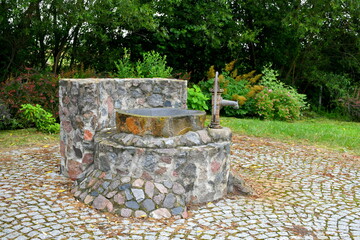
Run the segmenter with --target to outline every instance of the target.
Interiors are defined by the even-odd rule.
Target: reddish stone
[[[60,152],[62,157],[65,157],[65,150],[66,146],[64,142],[62,141],[60,141]]]
[[[114,201],[120,205],[124,204],[125,202],[125,198],[119,193],[114,196]]]
[[[81,167],[82,165],[81,163],[73,160],[68,160],[68,164],[67,167],[69,178],[73,180],[76,180],[81,173],[83,172]]]
[[[159,169],[155,171],[156,174],[161,175],[165,173],[167,169],[164,167],[160,167]]]
[[[67,96],[65,96],[63,100],[63,103],[68,104],[70,103],[70,98]]]
[[[175,171],[174,170],[172,174],[174,177],[178,177],[180,175]]]
[[[83,129],[84,127],[84,123],[81,117],[80,116],[76,116],[75,120],[76,126],[78,129]]]
[[[89,164],[93,163],[93,154],[91,153],[88,153],[84,154],[82,161],[82,163]]]
[[[182,214],[182,218],[187,219],[189,217],[189,213],[186,211],[185,210]]]
[[[70,133],[71,132],[73,128],[72,129],[71,122],[69,121],[63,121],[62,124],[63,129],[68,133]]]
[[[214,160],[211,164],[211,171],[214,173],[219,171],[220,167],[220,163],[219,163],[215,161]]]
[[[90,186],[94,185],[97,180],[98,179],[92,178],[89,182],[87,187],[92,187]]]
[[[108,111],[111,116],[113,112],[114,110],[114,108],[113,99],[110,97],[107,98]]]
[[[153,197],[154,193],[154,184],[152,182],[148,181],[145,183],[145,193],[151,198]]]
[[[106,205],[106,207],[110,213],[111,212],[113,211],[113,205],[109,200]]]
[[[93,138],[93,133],[91,131],[87,130],[85,130],[84,133],[84,140],[89,141],[91,141]]]
[[[70,114],[69,110],[67,109],[69,108],[63,107],[61,110],[62,117],[63,116],[68,117]]]
[[[165,163],[170,164],[172,162],[172,158],[167,156],[164,156],[160,158],[161,161]]]
[[[109,205],[110,201],[103,196],[101,195],[100,195],[96,197],[93,202],[93,207],[96,209],[102,210],[106,207],[108,207],[109,210]]]
[[[100,178],[104,178],[106,176],[106,172],[102,172],[100,176],[98,177]]]
[[[145,149],[141,148],[137,148],[139,149],[136,149],[136,154],[140,154],[138,155],[145,153]]]
[[[149,173],[144,171],[141,177],[141,178],[150,181],[148,180],[153,180],[153,179]]]

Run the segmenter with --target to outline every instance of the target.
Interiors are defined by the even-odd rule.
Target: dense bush
[[[193,86],[188,88],[187,103],[187,105],[189,109],[205,111],[205,110],[209,110],[209,108],[207,104],[207,102],[209,99],[209,97],[205,95],[204,94],[200,88],[200,87],[194,84]]]
[[[237,101],[239,104],[239,109],[235,109],[231,107],[224,107],[223,109],[224,113],[228,116],[242,117],[247,116],[254,116],[255,112],[255,103],[254,98],[257,93],[263,89],[263,87],[256,84],[260,78],[262,74],[255,74],[255,71],[245,74],[238,74],[238,70],[234,67],[236,62],[237,61],[233,61],[228,64],[226,64],[224,69],[220,75],[218,79],[219,83],[219,87],[225,91],[222,94],[223,99]],[[213,65],[208,72],[208,81],[204,81],[199,83],[204,93],[211,99],[210,89],[213,88],[215,73]],[[212,102],[208,101],[210,107]]]
[[[40,131],[50,133],[59,133],[60,129],[60,124],[56,123],[56,121],[52,114],[46,111],[39,105],[23,104],[20,109],[21,110],[20,115],[21,119],[22,117],[27,126],[31,126],[34,125],[34,127]]]
[[[226,65],[223,71],[219,76],[219,85],[224,91],[222,95],[224,99],[237,101],[239,105],[239,109],[234,109],[231,107],[224,107],[223,111],[227,116],[244,117],[259,117],[263,119],[290,120],[298,119],[301,115],[301,111],[307,107],[305,100],[305,95],[297,93],[295,89],[284,84],[277,79],[278,75],[276,71],[272,70],[269,66],[264,68],[263,74],[255,74],[255,70],[246,74],[239,74],[235,66],[236,61],[233,61]],[[213,67],[211,67],[208,73],[208,81],[199,83],[206,95],[211,98],[209,89],[213,87],[215,72]],[[210,100],[207,104],[211,104]]]
[[[51,113],[56,117],[58,116],[58,77],[53,74],[48,72],[44,73],[38,72],[32,69],[27,69],[27,72],[21,74],[17,77],[9,77],[6,81],[1,83],[0,90],[0,99],[9,107],[11,115],[16,117],[20,108],[22,104],[38,104],[42,106],[47,111]]]
[[[166,56],[162,56],[158,53],[154,51],[142,53],[143,60],[139,60],[134,64],[130,59],[130,54],[125,48],[125,53],[122,59],[115,62],[115,65],[118,71],[112,77],[127,78],[133,78],[137,77],[142,78],[148,78],[159,77],[166,78],[171,76],[172,68],[167,66]]]
[[[264,67],[263,74],[260,84],[264,86],[264,88],[261,92],[257,94],[255,98],[256,104],[256,113],[262,118],[267,119],[284,120],[286,121],[298,119],[301,115],[301,111],[307,108],[307,104],[305,100],[306,96],[304,94],[300,94],[293,88],[284,84],[277,79],[278,73],[274,70],[270,68],[272,66]]]
[[[355,121],[360,122],[360,88],[355,88],[355,90],[353,96],[347,97],[340,99],[339,98],[339,102],[348,115],[350,116],[351,120]]]

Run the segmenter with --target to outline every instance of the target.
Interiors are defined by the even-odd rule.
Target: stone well
[[[231,132],[228,128],[216,129],[204,128],[205,112],[186,110],[186,82],[180,80],[158,79],[63,79],[60,83],[61,150],[62,157],[61,170],[63,174],[75,180],[72,192],[77,199],[99,210],[106,211],[125,217],[147,217],[162,218],[186,214],[186,205],[210,202],[224,197],[230,188],[229,181]]]

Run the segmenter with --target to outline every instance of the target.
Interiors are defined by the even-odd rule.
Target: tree
[[[142,1],[120,0],[89,0],[79,0],[75,1],[69,0],[2,0],[0,4],[0,43],[2,47],[0,64],[1,82],[11,73],[26,66],[45,69],[50,59],[52,63],[52,69],[55,74],[59,72],[64,63],[72,67],[77,63],[84,63],[99,70],[108,70],[109,63],[114,67],[113,61],[119,58],[124,38],[128,35],[140,29],[154,29],[156,25],[153,16],[153,12],[148,3]],[[110,57],[108,61],[104,60]]]
[[[227,35],[231,33],[231,28],[234,25],[231,18],[231,11],[226,0],[218,0],[214,1],[206,0],[200,0],[196,1],[192,0],[183,1],[173,0],[169,1],[154,1],[154,7],[156,11],[155,17],[159,23],[160,27],[151,37],[151,41],[156,45],[156,50],[167,56],[168,62],[174,69],[190,72],[195,79],[200,80],[210,65],[217,64],[221,65],[229,56],[228,47],[230,40]]]

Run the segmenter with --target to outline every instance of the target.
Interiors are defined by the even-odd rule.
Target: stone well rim
[[[185,117],[190,116],[197,116],[206,115],[205,111],[176,108],[164,107],[160,107],[162,108],[138,108],[122,110],[120,109],[116,109],[116,111],[120,114],[124,114],[133,116],[138,117],[147,117],[152,118],[156,117],[161,118]],[[164,111],[169,113],[163,114],[158,114]],[[169,115],[171,114],[170,113],[176,113],[174,114]]]

